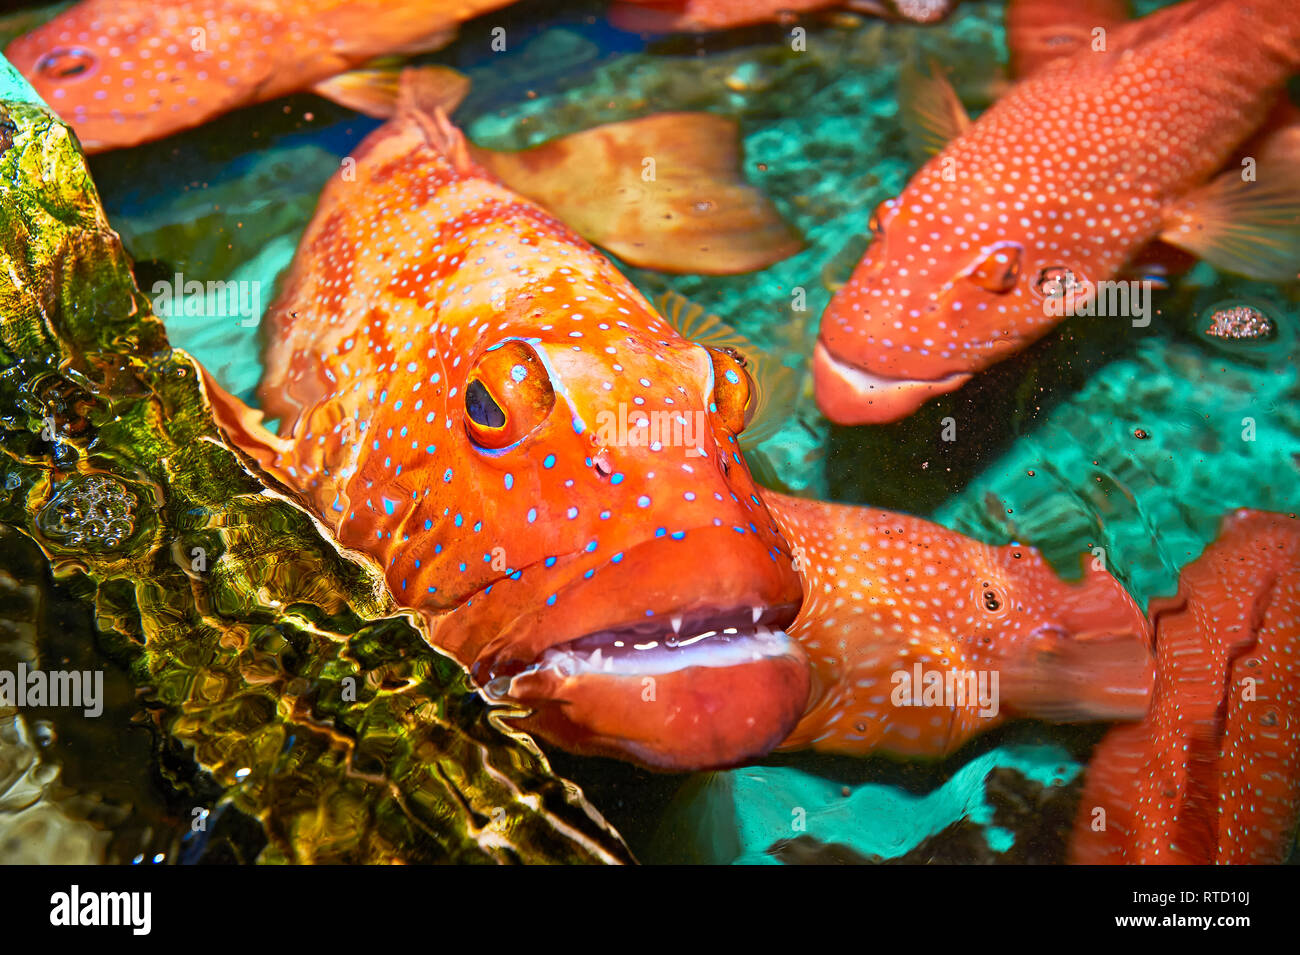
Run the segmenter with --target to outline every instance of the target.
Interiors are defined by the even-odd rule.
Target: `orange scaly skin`
[[[922,519],[886,511],[803,500],[764,491],[763,498],[793,548],[804,577],[805,601],[790,634],[800,641],[813,669],[814,694],[807,714],[784,744],[858,755],[881,750],[907,756],[937,756],[951,752],[980,732],[1018,715],[1064,721],[1094,719],[1139,719],[1146,713],[1152,679],[1145,619],[1118,581],[1101,570],[1085,570],[1085,580],[1073,586],[1061,581],[1033,547],[991,547]],[[924,671],[998,674],[996,713],[969,696],[942,706],[900,705],[894,695],[903,674],[914,675],[917,663]]]
[[[1300,521],[1281,514],[1240,510],[1225,519],[1218,539],[1181,574],[1177,597],[1152,602],[1150,613],[1156,640],[1156,682],[1150,714],[1142,724],[1112,729],[1095,752],[1081,799],[1071,852],[1074,863],[1281,863],[1294,843],[1300,802],[1300,675],[1294,663],[1300,653]],[[1097,809],[1104,810],[1105,829],[1094,831]]]
[[[1064,588],[1029,549],[1016,561],[925,522],[875,511],[796,501],[756,488],[737,449],[749,384],[733,358],[683,339],[604,258],[538,207],[507,190],[472,162],[461,135],[405,85],[399,117],[371,135],[356,153],[355,179],[329,182],[268,320],[269,348],[262,406],[282,420],[282,437],[256,436],[242,418],[226,416],[227,429],[286,483],[301,490],[342,541],[378,559],[397,598],[427,615],[433,641],[470,667],[489,697],[521,703],[532,712],[523,725],[571,751],[615,756],[660,769],[713,768],[753,760],[780,745],[812,706],[805,728],[825,719],[860,672],[816,660],[816,679],[799,641],[763,631],[791,626],[804,593],[787,540],[811,553],[810,588],[836,568],[827,533],[854,544],[880,525],[901,527],[913,544],[904,556],[913,575],[926,575],[931,549],[944,551],[943,580],[989,579],[1016,611],[985,628],[1019,711],[1066,717],[1139,717],[1145,708],[1145,642],[1129,640],[1133,607],[1110,577]],[[903,588],[852,596],[858,614],[871,613],[879,596],[932,617],[928,641],[958,647],[965,639],[969,594]],[[694,446],[621,442],[600,423],[622,407],[626,413],[680,415],[705,422]],[[882,747],[937,756],[980,727],[967,723],[942,738],[911,736],[906,714],[878,711]],[[906,643],[907,629],[858,626],[839,634],[847,658]],[[821,658],[841,614],[817,596],[795,630]],[[504,412],[504,440],[493,444],[466,400],[471,381],[487,387]],[[868,749],[842,720],[816,733],[816,746],[850,752]],[[1133,671],[1112,682],[1116,646]]]
[[[87,153],[132,146],[197,126],[225,112],[304,89],[380,55],[416,48],[434,48],[450,40],[456,24],[508,4],[512,0],[314,0],[310,4],[277,0],[85,0],[10,44],[4,54],[59,116],[72,125]]]
[[[1087,47],[1048,63],[1030,74],[920,170],[901,195],[877,210],[877,237],[847,283],[828,305],[813,358],[817,401],[829,418],[843,424],[880,423],[906,417],[932,396],[956,390],[974,374],[1031,344],[1061,320],[1048,313],[1040,286],[1046,270],[1063,267],[1090,283],[1114,279],[1167,226],[1172,209],[1211,177],[1267,117],[1289,75],[1300,69],[1300,22],[1293,0],[1190,0],[1109,30],[1104,53]]]

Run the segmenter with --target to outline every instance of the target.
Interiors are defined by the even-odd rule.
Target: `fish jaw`
[[[809,666],[800,648],[784,632],[795,618],[803,594],[788,555],[776,555],[755,537],[738,538],[731,527],[692,528],[681,542],[655,537],[625,551],[617,563],[604,562],[593,576],[581,559],[552,569],[564,577],[544,576],[535,585],[555,592],[553,601],[529,591],[531,577],[527,569],[511,590],[493,588],[492,601],[473,601],[439,622],[433,641],[456,652],[453,634],[496,634],[487,644],[463,643],[457,652],[491,700],[527,707],[530,713],[520,724],[550,742],[572,752],[612,756],[662,771],[682,771],[735,765],[770,751],[789,733],[806,708],[809,695]],[[500,608],[527,608],[505,622],[497,615]]]
[[[801,648],[780,629],[721,617],[683,625],[683,644],[699,638],[687,632],[708,626],[713,636],[703,638],[690,649],[634,649],[626,648],[610,653],[613,640],[602,641],[592,649],[593,638],[549,649],[534,666],[487,687],[489,698],[497,694],[533,709],[521,725],[573,753],[621,758],[658,771],[681,772],[729,767],[762,757],[782,742],[803,714],[809,697],[810,669]],[[739,624],[732,635],[724,637],[714,628],[728,622]],[[649,634],[642,646],[658,642]]]
[[[931,398],[957,390],[970,380],[973,375],[966,373],[953,373],[932,381],[881,376],[835,357],[820,340],[814,348],[813,370],[815,395],[819,408],[833,422],[844,425],[884,424],[900,420],[914,413]]]

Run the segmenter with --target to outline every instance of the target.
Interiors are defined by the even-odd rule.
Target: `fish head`
[[[254,93],[274,75],[273,60],[283,42],[281,21],[263,4],[240,10],[232,3],[156,3],[151,0],[85,0],[10,43],[4,54],[55,112],[72,126],[87,153],[127,147],[205,122],[215,115],[254,99]]]
[[[1000,186],[967,182],[964,175],[960,191],[944,179],[943,155],[925,167],[899,197],[882,203],[871,219],[873,241],[847,284],[836,293],[824,315],[814,356],[814,383],[818,404],[828,417],[841,424],[887,423],[908,416],[933,397],[956,390],[978,372],[1020,350],[1046,332],[1079,302],[1063,298],[1071,281],[1083,286],[1082,265],[1065,261],[1041,237],[1041,230],[1060,227],[1041,210],[1018,212],[1016,197]]]
[[[743,358],[685,340],[634,293],[584,296],[561,276],[520,296],[464,345],[465,360],[449,370],[445,427],[433,429],[446,451],[429,471],[436,531],[400,559],[419,558],[438,592],[419,595],[431,622],[432,639],[467,665],[489,698],[520,704],[532,713],[522,724],[571,751],[614,756],[666,771],[732,765],[768,752],[789,732],[808,702],[808,671],[802,652],[783,632],[800,608],[801,589],[788,546],[760,498],[736,442],[756,397]],[[421,572],[409,565],[390,577]]]

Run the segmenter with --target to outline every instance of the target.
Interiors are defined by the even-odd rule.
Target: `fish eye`
[[[886,228],[896,215],[898,210],[898,200],[894,198],[883,201],[875,209],[870,216],[868,226],[874,240],[880,239],[883,235]]]
[[[714,373],[714,390],[711,410],[716,412],[722,420],[724,428],[734,434],[739,434],[749,425],[756,410],[758,394],[747,367],[748,363],[743,354],[733,348],[710,348],[708,350],[713,363]]]
[[[43,54],[35,65],[35,70],[40,76],[53,79],[66,79],[81,75],[91,70],[96,64],[96,57],[89,51],[76,47],[60,47]]]
[[[555,403],[554,389],[548,372],[535,351],[523,341],[508,340],[488,349],[470,370],[465,389],[465,430],[472,443],[483,449],[498,450],[514,445],[529,434],[548,417]]]
[[[988,291],[1001,294],[1006,293],[1015,288],[1021,271],[1022,251],[1020,244],[1012,242],[999,242],[984,249],[980,258],[964,273],[964,277],[976,285]]]
[[[470,381],[466,389],[466,412],[473,423],[483,428],[503,428],[505,423],[505,415],[481,381],[476,379]]]

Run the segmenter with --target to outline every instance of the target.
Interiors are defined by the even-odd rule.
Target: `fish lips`
[[[815,346],[813,362],[814,391],[818,406],[831,421],[843,425],[884,424],[899,420],[912,414],[931,398],[957,390],[972,378],[971,373],[957,372],[934,380],[895,378],[876,374],[837,358],[819,341]]]
[[[520,725],[574,753],[618,757],[654,770],[680,772],[736,766],[767,754],[787,737],[806,710],[810,692],[810,667],[801,647],[784,632],[797,614],[797,604],[775,608],[705,611],[673,618],[668,630],[649,628],[645,623],[602,631],[546,649],[537,661],[516,673],[494,677],[483,689],[488,699],[516,702],[531,709]]]

